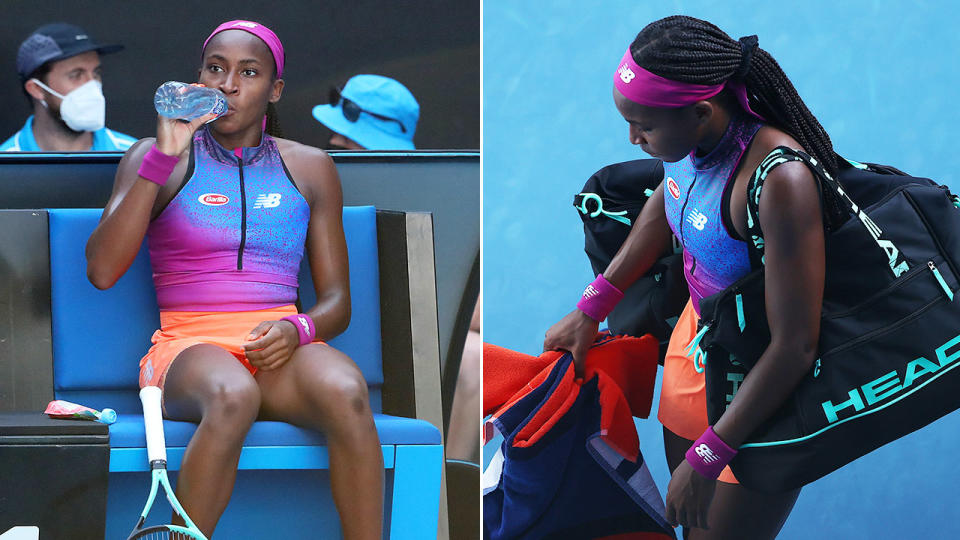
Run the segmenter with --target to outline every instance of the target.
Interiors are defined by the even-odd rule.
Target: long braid
[[[686,16],[672,16],[651,23],[639,33],[629,49],[637,64],[655,74],[672,80],[694,84],[713,85],[739,78],[743,51],[740,43],[709,22]],[[742,80],[747,90],[750,107],[774,126],[791,135],[835,177],[839,167],[830,137],[799,96],[794,86],[773,57],[763,49],[756,48],[750,58],[748,70]],[[830,190],[824,190],[826,213],[828,225],[841,218],[840,203]]]
[[[265,130],[268,135],[281,138],[285,137],[283,130],[281,128],[275,104],[271,102],[267,104],[266,115],[267,122]]]

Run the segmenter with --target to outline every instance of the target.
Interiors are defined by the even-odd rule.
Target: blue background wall
[[[612,70],[638,31],[649,22],[674,13],[709,19],[735,38],[752,33],[778,61],[830,135],[838,152],[854,160],[888,163],[916,175],[935,178],[958,191],[960,184],[949,149],[958,114],[955,108],[960,44],[956,3],[950,2],[813,1],[804,3],[679,1],[519,2],[485,0],[483,11],[484,318],[484,341],[530,353],[539,352],[545,330],[572,309],[584,285],[592,279],[583,248],[582,227],[570,200],[587,178],[604,164],[647,157],[627,141],[627,125],[612,105]],[[780,538],[960,538],[960,522],[953,498],[960,475],[954,457],[960,441],[960,414],[956,413],[904,438],[805,488]],[[654,404],[653,420],[639,422],[641,446],[663,494],[669,481]]]

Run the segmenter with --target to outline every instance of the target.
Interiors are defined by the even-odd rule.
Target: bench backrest
[[[139,412],[141,408],[138,397],[139,360],[148,350],[152,334],[160,326],[148,252],[144,244],[127,273],[109,290],[101,291],[92,286],[86,276],[85,246],[102,213],[101,209],[49,209],[49,215],[54,383],[55,396],[96,408],[110,407],[120,412]],[[359,366],[370,387],[371,405],[376,413],[380,411],[380,388],[383,382],[381,354],[379,274],[375,210],[372,206],[344,207],[343,220],[349,256],[352,317],[348,329],[329,343],[349,355]],[[305,310],[315,304],[315,294],[305,256],[300,275],[300,301]]]

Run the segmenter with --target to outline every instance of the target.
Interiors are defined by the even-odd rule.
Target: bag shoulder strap
[[[886,257],[900,252],[891,240],[880,238],[881,230],[875,223],[847,194],[836,180],[829,173],[818,160],[802,151],[783,146],[779,146],[769,153],[762,161],[748,183],[747,202],[748,249],[752,266],[761,267],[764,263],[764,241],[759,222],[759,202],[764,182],[771,171],[784,163],[800,160],[810,168],[822,189],[827,188],[836,193],[841,201],[845,202],[852,214],[856,216]],[[896,279],[908,269],[907,261],[898,262],[895,257],[890,260],[890,269]]]
[[[748,182],[747,191],[747,208],[746,217],[747,221],[748,251],[752,267],[759,268],[764,265],[764,241],[759,221],[759,201],[764,183],[769,173],[782,164],[794,161],[800,161],[804,163],[811,169],[818,184],[818,191],[824,182],[843,192],[829,174],[816,159],[801,151],[782,146],[778,146],[763,159]]]

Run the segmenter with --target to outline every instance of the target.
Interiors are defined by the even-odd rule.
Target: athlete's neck
[[[70,129],[58,115],[54,117],[55,113],[43,105],[37,104],[34,108],[34,119],[32,129],[35,142],[41,150],[55,152],[80,152],[89,151],[93,145],[93,132],[77,132]]]
[[[706,127],[704,136],[697,145],[696,156],[700,157],[705,156],[715,149],[728,129],[731,119],[730,115],[724,107],[714,107],[714,112]]]
[[[243,147],[255,147],[260,145],[263,133],[259,125],[234,133],[220,133],[211,127],[210,132],[214,139],[223,147],[231,151]]]

